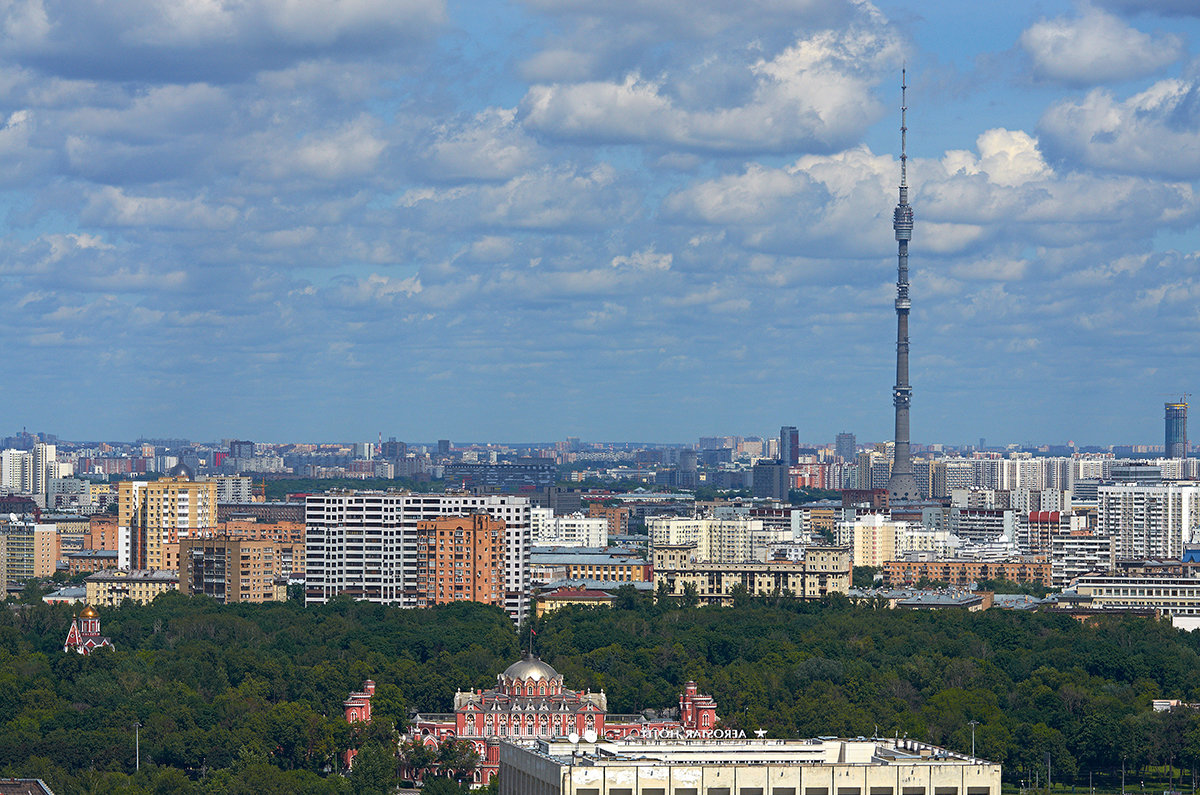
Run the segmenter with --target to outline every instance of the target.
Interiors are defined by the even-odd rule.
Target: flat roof
[[[748,765],[771,764],[886,765],[895,764],[964,765],[989,765],[993,763],[929,744],[905,739],[877,738],[786,740],[743,737],[739,730],[715,730],[711,738],[680,739],[676,737],[646,740],[572,743],[566,739],[540,740],[531,752],[562,765],[588,765],[599,766],[622,765]]]

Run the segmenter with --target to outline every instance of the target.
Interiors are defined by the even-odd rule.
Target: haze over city
[[[120,15],[98,1],[20,0],[3,9],[0,153],[6,190],[0,282],[10,301],[0,321],[4,429],[50,430],[65,439],[132,439],[143,436],[284,440],[460,439],[693,441],[702,434],[769,433],[786,423],[814,442],[850,429],[862,440],[891,439],[896,248],[890,221],[899,177],[899,69],[908,65],[909,184],[916,218],[911,250],[913,442],[1159,443],[1163,402],[1193,389],[1198,309],[1197,7],[1174,0],[970,4],[815,0],[739,3],[442,2],[434,0],[189,5],[131,1]]]

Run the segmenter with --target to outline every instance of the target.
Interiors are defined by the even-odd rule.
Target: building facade
[[[431,519],[484,513],[504,523],[504,572],[503,607],[517,623],[530,614],[530,585],[531,507],[528,498],[504,495],[478,495],[456,492],[441,494],[411,494],[404,492],[363,492],[337,491],[306,498],[306,603],[323,603],[342,593],[364,600],[407,607],[419,607],[420,594],[419,581],[420,558],[418,523]]]
[[[503,605],[504,585],[505,523],[486,514],[475,514],[467,517],[445,517],[417,522],[418,548],[417,606],[422,607],[459,601],[472,601],[486,604]]]
[[[1051,563],[1045,555],[1000,561],[956,560],[897,560],[886,562],[883,566],[884,583],[886,587],[900,587],[913,585],[923,580],[934,582],[943,582],[956,586],[965,586],[991,580],[1006,580],[1017,583],[1030,583],[1042,585],[1048,588],[1053,584]]]
[[[178,575],[176,571],[160,570],[144,570],[110,569],[91,574],[85,580],[88,604],[112,607],[119,606],[126,598],[140,604],[148,604],[160,594],[178,589]]]
[[[217,484],[212,481],[193,481],[185,467],[178,465],[171,476],[153,482],[123,481],[118,486],[118,523],[121,535],[122,567],[141,569],[160,569],[168,566],[164,556],[164,546],[178,541],[180,535],[189,531],[213,528],[217,522]]]
[[[275,541],[226,535],[182,538],[179,543],[178,589],[185,594],[208,596],[222,603],[257,603],[277,601],[278,553]]]
[[[694,560],[694,548],[690,545],[662,546],[654,547],[653,557],[655,591],[671,598],[694,598],[701,604],[732,605],[738,592],[750,596],[776,596],[788,594],[800,599],[816,599],[835,593],[848,594],[851,580],[851,553],[846,547],[809,546],[804,549],[804,560],[777,560],[760,563],[712,563]]]
[[[719,720],[713,698],[699,693],[695,682],[687,682],[679,699],[678,716],[648,719],[642,715],[613,715],[608,713],[605,692],[578,691],[565,688],[563,676],[547,663],[528,652],[497,676],[496,688],[455,692],[453,714],[418,713],[410,725],[411,733],[433,749],[446,740],[462,740],[471,743],[481,760],[475,775],[475,783],[486,784],[499,768],[497,750],[501,742],[528,746],[545,739],[591,736],[617,740],[646,737],[654,733],[712,730]]]
[[[831,795],[1001,795],[1001,766],[909,739],[880,738],[791,740],[746,739],[742,733],[717,731],[638,742],[575,742],[544,739],[531,748],[505,742],[499,745],[499,795]]]
[[[1117,539],[1117,555],[1123,559],[1146,558],[1181,558],[1185,545],[1193,541],[1200,530],[1200,487],[1192,483],[1171,483],[1153,486],[1131,484],[1123,485],[1100,485],[1097,490],[1098,533]]]
[[[562,546],[601,547],[607,544],[609,521],[603,517],[588,517],[580,513],[569,515],[556,515],[551,508],[532,508],[531,513],[533,540],[535,544],[550,544]]]

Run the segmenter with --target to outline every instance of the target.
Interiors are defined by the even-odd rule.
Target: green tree
[[[879,572],[879,568],[870,566],[854,566],[852,572],[852,586],[858,588],[870,588],[874,586],[875,580],[875,575]]]
[[[363,747],[355,757],[349,778],[352,792],[356,795],[385,795],[395,788],[398,780],[396,760],[387,747],[377,743],[369,743]]]

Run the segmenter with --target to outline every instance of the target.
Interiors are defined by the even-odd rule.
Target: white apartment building
[[[197,478],[202,481],[214,481],[217,485],[217,503],[222,504],[234,503],[239,504],[249,503],[253,501],[252,479],[248,477],[238,476],[217,475]]]
[[[1082,530],[1052,534],[1050,540],[1052,576],[1052,585],[1056,588],[1065,588],[1076,578],[1087,574],[1108,572],[1114,569],[1116,564],[1116,538],[1101,536]]]
[[[1194,620],[1200,616],[1200,579],[1190,573],[1124,574],[1113,572],[1105,572],[1080,576],[1076,583],[1076,591],[1079,596],[1089,598],[1091,608],[1156,609],[1173,618],[1190,617]]]
[[[20,493],[33,493],[34,485],[34,457],[31,452],[13,449],[9,449],[0,452],[0,486],[10,491]]]
[[[851,566],[863,566],[882,567],[885,562],[897,559],[910,543],[923,543],[927,540],[932,546],[938,533],[905,521],[895,521],[885,514],[863,514],[855,519],[838,522],[836,529],[836,541],[839,546],[851,548]]]
[[[1167,483],[1159,485],[1101,485],[1098,489],[1098,534],[1115,538],[1117,542],[1117,556],[1122,559],[1153,558],[1181,558],[1185,545],[1200,537],[1200,486],[1194,483]]]
[[[736,563],[766,560],[770,546],[775,543],[793,539],[790,523],[782,526],[766,527],[761,519],[753,519],[743,516],[729,516],[721,518],[650,517],[647,521],[651,548],[661,546],[694,545],[696,560],[714,563]]]
[[[504,578],[506,611],[518,624],[530,614],[530,550],[532,539],[531,506],[528,497],[460,493],[426,494],[336,491],[306,498],[306,603],[323,603],[344,592],[358,599],[407,607],[417,607],[418,546],[417,523],[426,519],[482,513],[505,522]]]
[[[975,543],[989,543],[1003,538],[1014,542],[1016,538],[1016,513],[1010,509],[951,507],[949,514],[948,530],[954,535],[963,540]]]
[[[40,443],[34,445],[33,458],[33,480],[32,489],[33,493],[44,495],[47,490],[50,467],[56,460],[56,445]]]
[[[532,536],[535,544],[577,547],[602,547],[607,545],[607,519],[603,517],[588,517],[581,513],[564,516],[556,516],[551,508],[532,508],[531,513]]]

